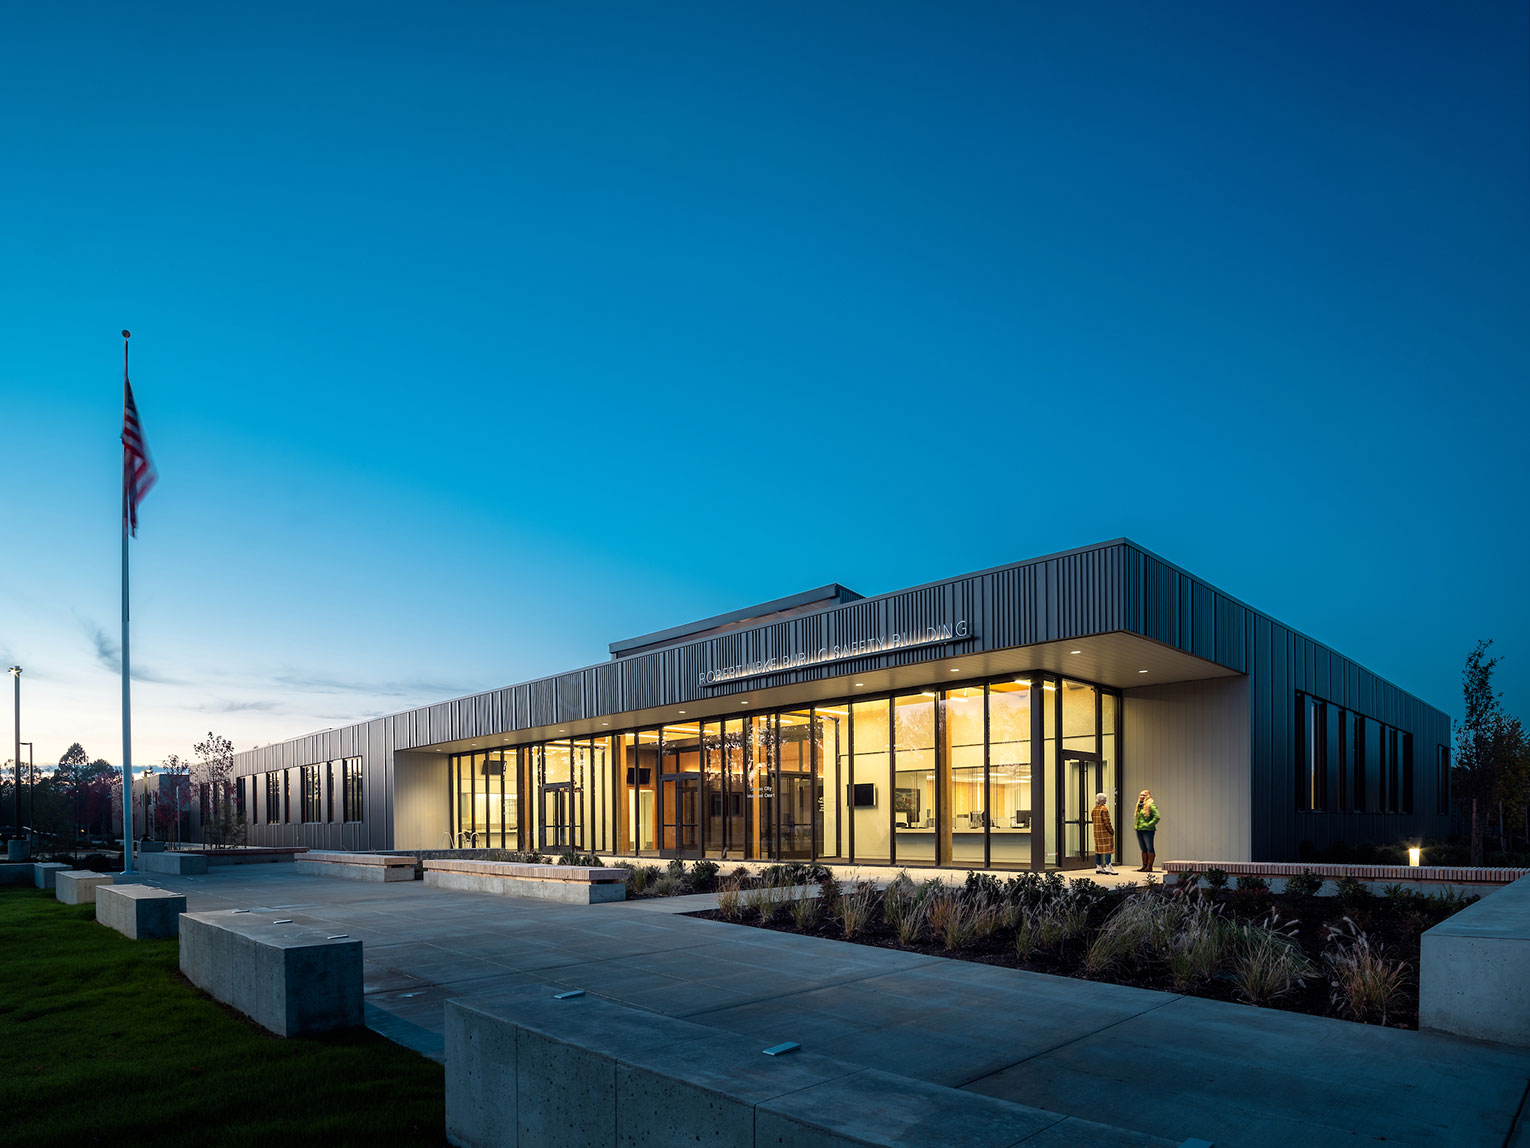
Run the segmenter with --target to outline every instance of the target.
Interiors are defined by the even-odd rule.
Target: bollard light
[[[1421,847],[1410,847],[1408,850],[1409,863],[1410,867],[1419,867],[1421,863]]]

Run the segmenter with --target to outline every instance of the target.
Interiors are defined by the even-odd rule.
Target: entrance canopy
[[[753,709],[766,709],[832,700],[1032,670],[1047,671],[1120,690],[1179,682],[1242,676],[1236,671],[1130,632],[1116,632],[1063,641],[973,654],[851,674],[686,702],[681,705],[610,714],[497,735],[481,736],[416,747],[429,752],[456,753],[488,746],[532,743],[551,737],[599,736],[623,728],[702,719]]]

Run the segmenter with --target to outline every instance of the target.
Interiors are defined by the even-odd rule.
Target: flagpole
[[[122,507],[122,523],[121,651],[123,748],[122,759],[123,783],[123,874],[133,874],[131,729],[130,702],[129,599],[129,530],[130,516],[128,483],[130,474],[125,464],[123,476]],[[128,341],[131,332],[123,329],[125,398],[128,375]]]

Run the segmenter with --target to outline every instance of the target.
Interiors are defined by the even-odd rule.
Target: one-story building
[[[1164,858],[1285,860],[1341,840],[1389,842],[1448,831],[1449,716],[1361,666],[1124,538],[870,598],[836,584],[610,645],[608,661],[259,748],[236,756],[239,793],[251,844],[363,849],[469,847],[650,856],[1045,870],[1093,865],[1089,815],[1096,793],[1106,793],[1125,861],[1138,860],[1130,823],[1139,791],[1150,788],[1162,813],[1157,849]]]

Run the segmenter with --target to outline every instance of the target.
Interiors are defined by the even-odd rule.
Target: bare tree
[[[1497,809],[1498,849],[1506,849],[1504,818],[1505,806],[1513,817],[1525,807],[1527,778],[1530,774],[1525,734],[1520,721],[1503,710],[1500,693],[1493,689],[1492,675],[1499,659],[1486,656],[1493,641],[1479,641],[1466,660],[1463,675],[1464,720],[1457,730],[1454,787],[1471,821],[1471,864],[1483,864],[1483,834],[1493,821],[1492,813]]]
[[[244,843],[245,827],[235,803],[234,747],[228,739],[209,731],[206,738],[193,746],[198,758],[191,771],[203,812],[203,838],[206,843],[218,847],[232,847]]]

